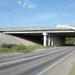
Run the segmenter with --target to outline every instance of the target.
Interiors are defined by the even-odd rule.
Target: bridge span
[[[43,27],[45,28],[39,28],[41,27],[37,28],[38,27],[30,28],[25,28],[27,27],[21,28],[13,28],[3,29],[5,28],[1,29],[0,30],[1,34],[2,33],[11,35],[23,38],[26,38],[28,40],[33,41],[37,43],[39,43],[45,46],[57,46],[64,45],[65,41],[65,38],[68,37],[75,37],[75,28],[70,26],[59,26],[57,27],[52,27],[54,28],[50,27],[45,27],[47,28]]]

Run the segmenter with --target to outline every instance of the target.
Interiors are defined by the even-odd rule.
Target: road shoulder
[[[71,56],[63,61],[56,65],[52,68],[50,69],[52,70],[48,70],[46,73],[46,75],[68,75],[73,65],[74,63],[75,65],[75,50],[73,54],[71,54]]]

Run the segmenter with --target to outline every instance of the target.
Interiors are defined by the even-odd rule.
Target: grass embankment
[[[30,52],[34,50],[44,48],[43,46],[39,45],[32,45],[28,46],[20,45],[12,45],[14,46],[8,45],[4,45],[0,46],[0,53],[4,53],[17,52],[25,53],[26,52]]]
[[[70,75],[75,75],[75,66],[74,64],[69,74]]]

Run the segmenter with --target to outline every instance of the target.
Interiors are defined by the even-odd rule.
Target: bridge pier
[[[63,37],[59,35],[51,35],[51,46],[61,46],[65,44],[65,40],[64,37]]]
[[[43,46],[46,46],[44,47],[49,46],[54,46],[54,41],[52,35],[48,34],[45,32],[43,32]]]
[[[46,48],[47,44],[47,33],[45,32],[43,32],[43,44]]]
[[[65,42],[64,38],[58,35],[53,34],[49,34],[45,32],[43,32],[43,46],[46,46],[44,47],[49,46],[60,46],[64,44]]]
[[[49,34],[48,35],[48,46],[54,46],[54,40],[53,35]]]
[[[48,46],[51,46],[51,37],[52,36],[48,35]]]

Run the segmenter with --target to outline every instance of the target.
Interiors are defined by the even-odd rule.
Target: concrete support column
[[[48,39],[48,46],[51,46],[51,36],[49,34]]]
[[[51,44],[51,46],[54,46],[54,41],[52,39]]]
[[[47,33],[45,32],[43,32],[43,38],[44,36],[43,40],[43,44],[46,48],[47,44]]]
[[[50,37],[50,46],[54,46],[54,36],[52,34]]]

